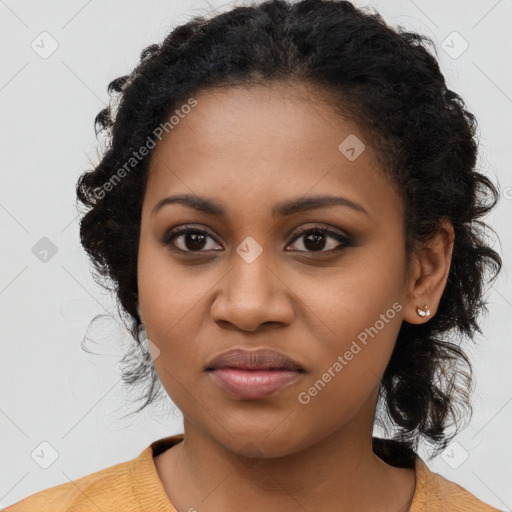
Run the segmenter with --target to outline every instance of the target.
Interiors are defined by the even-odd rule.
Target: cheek
[[[155,368],[165,390],[180,409],[198,398],[195,385],[206,361],[204,351],[204,337],[200,334],[207,316],[206,303],[207,291],[212,285],[179,272],[169,271],[170,265],[160,271],[153,265],[141,271],[139,275],[139,296],[144,308],[147,336],[155,344],[159,351],[159,355],[154,361]]]
[[[180,325],[182,319],[189,315],[201,301],[208,289],[208,283],[203,281],[198,270],[193,268],[185,269],[174,261],[166,248],[160,246],[154,241],[148,240],[149,236],[142,236],[139,248],[137,277],[139,300],[144,306],[146,322],[151,329],[156,340],[163,344],[167,344],[167,338],[184,328]]]
[[[392,265],[385,262],[379,263],[375,255],[365,255],[362,250],[359,256],[355,257],[324,279],[320,280],[315,276],[302,278],[300,288],[296,286],[298,302],[305,307],[297,313],[301,322],[306,318],[309,323],[308,329],[320,339],[330,340],[325,344],[334,349],[342,349],[350,340],[358,338],[362,341],[370,336],[369,330],[375,335],[374,327],[379,331],[377,335],[380,340],[395,340],[400,325],[399,311],[403,308],[399,302],[401,295],[400,280],[402,268],[398,262]]]
[[[297,394],[297,399],[303,408],[301,414],[306,421],[316,418],[323,418],[322,428],[326,433],[340,425],[347,424],[366,403],[368,406],[367,411],[371,411],[374,404],[369,402],[375,394],[392,353],[401,322],[396,311],[400,305],[383,310],[383,317],[371,320],[363,315],[357,316],[345,316],[338,311],[338,323],[335,328],[338,335],[322,340],[322,350],[319,352],[312,371]]]
[[[303,284],[304,294],[299,297],[307,306],[307,312],[302,313],[309,324],[306,328],[316,340],[312,358],[313,372],[308,381],[309,385],[317,384],[305,398],[321,408],[331,403],[337,404],[338,410],[346,409],[348,414],[378,385],[391,356],[402,321],[403,306],[400,302],[400,279],[403,268],[396,258],[391,261],[385,251],[372,248],[372,250],[362,250],[352,259],[346,259],[343,266],[330,280],[319,283],[313,278]]]
[[[205,407],[204,398],[197,386],[198,382],[202,375],[203,366],[205,362],[205,357],[199,345],[200,337],[198,331],[198,325],[190,315],[183,311],[176,305],[175,313],[154,317],[148,336],[158,347],[160,351],[159,355],[154,361],[155,368],[164,389],[172,401],[184,415],[196,416]],[[195,410],[198,405],[199,411]]]

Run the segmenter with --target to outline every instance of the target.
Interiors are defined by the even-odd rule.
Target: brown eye
[[[316,227],[303,230],[293,241],[303,239],[302,246],[306,249],[298,249],[302,252],[328,252],[342,249],[350,244],[350,239],[347,237],[331,230],[320,227]],[[332,242],[327,242],[329,238]]]
[[[314,228],[304,229],[292,240],[292,243],[303,238],[302,246],[305,248],[295,249],[300,252],[313,253],[331,252],[343,249],[351,244],[351,238],[334,231],[321,227],[312,227]],[[162,242],[166,246],[171,245],[174,250],[184,253],[208,253],[212,251],[219,251],[213,243],[208,247],[208,239],[216,240],[208,231],[200,229],[185,226],[179,229],[173,229],[167,233]]]
[[[207,252],[213,248],[206,247],[208,238],[214,239],[207,231],[198,229],[186,228],[178,230],[173,230],[166,234],[162,244],[167,245],[171,244],[176,250],[184,252]],[[180,248],[173,242],[176,240],[180,240]]]

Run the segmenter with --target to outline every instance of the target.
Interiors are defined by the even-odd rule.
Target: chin
[[[287,430],[280,427],[276,429],[268,428],[271,423],[267,423],[264,428],[249,428],[237,431],[230,430],[229,432],[225,431],[221,434],[221,438],[216,437],[216,440],[226,449],[236,454],[254,461],[258,459],[267,459],[287,456],[292,455],[306,448],[311,444],[310,437],[306,432],[302,433],[291,427]]]

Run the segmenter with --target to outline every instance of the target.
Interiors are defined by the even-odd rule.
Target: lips
[[[227,351],[214,358],[205,369],[215,384],[226,393],[233,398],[245,400],[253,400],[266,398],[291,385],[303,377],[305,371],[299,363],[281,353],[268,349],[249,350],[237,348]]]
[[[299,371],[303,372],[304,370],[299,363],[279,352],[268,349],[249,350],[237,348],[222,353],[209,362],[206,369],[208,371],[225,368],[234,368],[248,370],[280,370]]]

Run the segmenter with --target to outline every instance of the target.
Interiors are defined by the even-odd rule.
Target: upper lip
[[[250,350],[239,348],[235,348],[222,353],[210,361],[207,366],[206,370],[212,370],[220,368],[236,368],[253,370],[264,369],[283,369],[297,371],[304,371],[300,364],[281,353],[270,349],[264,349]]]

